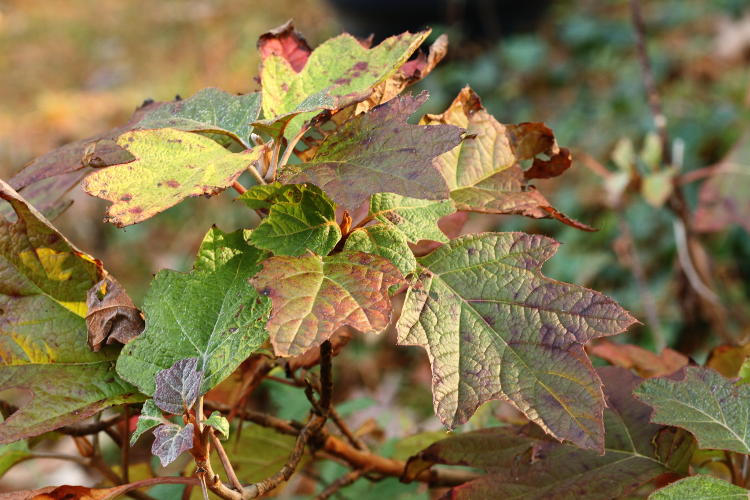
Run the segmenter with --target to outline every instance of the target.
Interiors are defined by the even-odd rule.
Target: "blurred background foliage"
[[[653,120],[648,108],[627,0],[524,1],[525,10],[514,7],[517,2],[452,0],[429,2],[378,2],[379,16],[370,16],[378,39],[405,29],[432,25],[433,35],[450,34],[449,57],[419,86],[432,94],[424,112],[442,112],[463,86],[470,84],[500,122],[545,121],[555,132],[560,144],[573,150],[574,167],[560,178],[536,183],[558,209],[600,230],[587,234],[554,221],[492,216],[472,216],[466,230],[519,230],[549,234],[565,244],[544,268],[548,276],[581,284],[613,296],[644,322],[616,340],[654,349],[664,342],[701,362],[719,342],[746,340],[750,330],[750,236],[739,226],[700,236],[714,281],[706,283],[719,297],[726,317],[685,316],[688,284],[681,282],[673,213],[643,198],[638,186],[620,186],[612,177],[631,167],[645,177],[651,170]],[[338,8],[321,0],[189,1],[1,0],[0,19],[0,177],[9,178],[29,160],[53,148],[123,123],[143,99],[170,100],[176,95],[186,97],[209,85],[235,93],[258,89],[256,41],[259,34],[292,18],[313,47],[343,30],[367,34],[367,17],[355,13],[356,1],[338,0]],[[643,0],[643,8],[654,75],[661,94],[676,165],[682,174],[718,164],[750,126],[750,7],[745,0]],[[214,223],[226,231],[255,225],[254,215],[234,202],[231,191],[209,200],[194,198],[144,223],[121,230],[101,223],[105,204],[78,192],[75,204],[55,222],[79,247],[103,260],[139,304],[153,273],[165,267],[187,271],[205,230]],[[431,410],[429,365],[420,351],[371,338],[355,340],[336,361],[337,399],[350,406],[340,409],[354,427],[371,437],[388,457],[397,453],[396,438],[441,428]],[[257,403],[288,419],[308,408],[302,391],[270,381],[260,386]],[[417,486],[405,486],[392,479],[372,486],[362,482],[341,492],[350,498],[415,498]],[[516,417],[503,404],[484,406],[466,427],[473,428]],[[687,204],[694,209],[702,179],[697,175],[684,185]],[[330,482],[344,470],[332,462],[318,474]],[[637,154],[624,162],[630,145]]]

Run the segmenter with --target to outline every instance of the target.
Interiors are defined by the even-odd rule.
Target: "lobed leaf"
[[[299,36],[295,35],[290,22],[260,37],[259,45],[262,59],[261,71],[263,116],[266,120],[295,111],[310,96],[326,91],[333,101],[324,107],[328,109],[337,109],[337,98],[353,94],[361,94],[363,98],[370,94],[372,88],[396,72],[429,35],[429,30],[414,34],[406,33],[388,38],[372,49],[365,48],[352,35],[344,34],[328,40],[311,52],[307,46],[299,44]],[[304,112],[293,118],[282,133],[287,137],[293,137],[315,113]],[[271,48],[272,41],[294,46],[292,50],[277,50]]]
[[[134,445],[143,433],[165,422],[160,410],[157,407],[153,399],[148,399],[144,403],[139,417],[137,421],[136,428],[131,436],[130,441],[131,446]]]
[[[388,293],[390,288],[403,282],[401,275],[393,265],[382,257],[363,253],[347,251],[324,257],[309,255],[298,257],[276,256],[263,261],[263,268],[250,280],[259,293],[270,298],[272,303],[271,315],[266,326],[276,355],[285,357],[299,355],[327,340],[341,327],[350,326],[364,333],[379,333],[388,325],[391,313],[391,305]]]
[[[203,371],[198,370],[199,358],[187,358],[175,362],[170,368],[158,371],[156,375],[156,389],[153,396],[154,403],[162,410],[174,415],[182,415],[191,409],[200,395],[200,389],[203,378]]]
[[[750,385],[743,384],[738,385],[709,368],[699,367],[687,367],[679,374],[683,377],[678,380],[666,378],[655,378],[644,381],[635,391],[635,396],[654,409],[652,422],[684,428],[689,431],[696,437],[699,447],[732,451],[744,454],[750,454]]]
[[[437,225],[439,219],[455,212],[455,206],[451,200],[443,200],[435,201],[410,198],[391,193],[377,193],[371,196],[370,203],[369,216],[385,224],[390,225],[400,232],[404,234],[409,242],[416,243],[422,240],[429,240],[441,242],[448,242],[449,240]]]
[[[437,442],[410,459],[407,465],[407,478],[436,463],[469,466],[486,470],[487,474],[477,479],[453,488],[446,498],[457,499],[494,498],[532,500],[561,499],[607,500],[621,497],[641,485],[667,472],[684,474],[695,444],[690,439],[674,442],[668,454],[662,453],[661,442],[673,438],[659,426],[648,423],[649,408],[632,397],[632,391],[640,379],[625,369],[614,367],[599,368],[599,374],[604,382],[608,406],[604,411],[606,442],[604,454],[551,441],[534,426],[521,428],[508,426],[484,429],[454,436]]]
[[[450,190],[450,195],[459,210],[500,214],[519,214],[535,218],[554,218],[579,229],[589,230],[593,229],[560,213],[532,186],[528,185],[528,179],[555,177],[571,166],[571,156],[569,151],[558,146],[551,130],[541,123],[524,123],[517,125],[505,125],[500,123],[485,110],[477,94],[466,86],[445,112],[439,115],[426,115],[420,122],[424,124],[452,124],[466,129],[466,138],[460,145],[436,159],[434,163],[443,176]],[[531,168],[524,172],[520,165],[522,160],[534,160]]]
[[[218,270],[233,258],[248,250],[250,234],[251,230],[240,230],[230,233],[225,233],[213,225],[206,234],[199,248],[194,265],[194,270],[200,272],[215,272]]]
[[[582,347],[591,339],[620,333],[636,320],[614,301],[599,293],[579,286],[555,281],[541,275],[541,265],[554,254],[559,244],[550,238],[522,233],[486,233],[460,237],[417,260],[420,265],[418,282],[408,290],[397,328],[399,345],[419,345],[427,350],[432,367],[433,401],[437,416],[449,427],[465,423],[482,403],[494,399],[506,399],[556,439],[570,441],[581,447],[602,451],[604,439],[601,417],[604,405],[600,381]]]
[[[114,359],[117,355],[117,349],[107,348],[98,353],[92,352],[87,345],[86,306],[87,291],[101,279],[104,273],[100,263],[76,248],[5,182],[0,181],[0,196],[4,209],[12,213],[15,220],[0,216],[0,273],[3,277],[0,296],[0,390],[17,389],[32,397],[0,425],[0,443],[6,443],[41,434],[86,418],[112,405],[141,400],[134,388],[119,378],[114,371]]]
[[[341,237],[341,231],[336,221],[335,204],[318,188],[311,185],[304,185],[282,190],[292,199],[288,201],[278,201],[271,206],[268,216],[262,220],[250,236],[250,242],[257,247],[270,251],[276,255],[298,256],[309,251],[321,255],[326,255],[335,247]]]
[[[206,426],[210,426],[218,433],[220,438],[224,440],[228,438],[229,434],[230,426],[229,422],[220,412],[214,411],[208,419],[203,422]]]
[[[417,264],[416,260],[409,246],[405,235],[390,226],[382,225],[374,225],[357,229],[348,235],[344,250],[361,252],[378,255],[387,259],[394,264],[401,274],[405,276],[415,271]]]
[[[246,244],[239,252],[230,258],[236,248],[228,252],[219,260],[214,258],[212,267],[199,257],[194,271],[188,274],[167,270],[160,271],[152,282],[144,301],[146,328],[142,334],[124,347],[117,361],[117,369],[121,376],[135,384],[146,394],[154,395],[156,374],[161,370],[169,368],[177,361],[188,358],[199,358],[198,369],[205,373],[199,393],[205,393],[234,371],[236,367],[266,341],[264,326],[270,307],[269,301],[258,295],[246,279],[255,274],[266,253]],[[203,243],[216,240],[219,230],[212,228]],[[225,236],[224,240],[237,240]]]
[[[160,459],[161,465],[164,467],[173,462],[183,452],[189,450],[193,447],[193,439],[194,431],[193,424],[189,423],[184,428],[174,424],[164,424],[158,427],[154,431],[155,438],[151,450],[152,454]]]
[[[113,202],[107,212],[107,219],[120,227],[141,222],[175,205],[188,196],[214,195],[231,185],[243,171],[257,161],[262,151],[261,146],[241,153],[232,153],[212,140],[197,134],[167,128],[154,130],[137,130],[125,133],[118,138],[118,144],[136,156],[134,161],[99,170],[88,176],[83,183],[84,190],[91,195]]]
[[[656,491],[647,498],[650,500],[746,500],[750,499],[750,490],[745,489],[723,480],[709,475],[696,475],[682,479]]]
[[[432,166],[432,159],[456,146],[461,140],[461,129],[449,125],[425,126],[407,124],[407,119],[427,98],[427,94],[423,93],[416,97],[402,96],[348,121],[338,130],[324,140],[310,161],[297,165],[289,165],[281,174],[281,180],[286,183],[313,183],[325,191],[337,203],[352,212],[375,193],[388,192],[419,198],[432,199],[444,199],[448,197],[446,185],[438,170]]]

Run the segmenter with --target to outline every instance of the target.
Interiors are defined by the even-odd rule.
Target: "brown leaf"
[[[94,352],[99,351],[104,344],[110,344],[116,341],[125,344],[142,332],[145,326],[143,317],[123,288],[117,281],[110,277],[102,279],[88,291],[87,296],[88,312],[86,318],[86,322],[88,330],[88,342],[90,347]],[[99,297],[103,292],[103,297]]]
[[[257,47],[263,60],[272,55],[277,55],[287,60],[295,71],[298,72],[304,67],[312,50],[301,33],[295,30],[291,19],[284,24],[261,35],[258,40]]]
[[[589,348],[590,353],[607,361],[614,365],[633,370],[641,376],[647,378],[668,375],[688,365],[689,359],[682,354],[669,348],[665,348],[659,355],[636,345],[614,343],[605,340]]]
[[[725,377],[730,378],[737,377],[743,364],[746,359],[750,358],[750,343],[740,346],[721,345],[712,350],[706,363],[706,366],[715,370]]]
[[[17,491],[0,495],[3,500],[103,500],[116,497],[123,488],[122,486],[113,488],[97,489],[81,486],[76,486],[65,485],[61,486],[52,486],[34,490]]]

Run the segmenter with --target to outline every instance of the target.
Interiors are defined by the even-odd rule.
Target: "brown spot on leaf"
[[[140,206],[136,207],[133,207],[129,209],[128,210],[129,213],[134,214],[139,214],[143,212],[143,211],[142,207],[138,207]]]
[[[168,180],[166,183],[167,186],[171,188],[176,188],[180,187],[180,183],[177,181],[173,179],[172,180]]]
[[[127,202],[132,200],[132,195],[128,193],[125,194],[120,197],[121,202],[122,201]]]
[[[364,61],[359,61],[361,62],[356,63],[353,68],[355,70],[362,71],[366,71],[368,68],[368,63]]]

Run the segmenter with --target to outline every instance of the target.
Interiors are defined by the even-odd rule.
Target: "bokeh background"
[[[553,221],[503,217],[473,216],[470,229],[520,230],[550,234],[565,244],[544,269],[549,276],[594,288],[614,297],[644,322],[618,339],[652,349],[666,343],[701,361],[718,342],[747,338],[750,331],[750,239],[744,229],[734,226],[701,237],[715,282],[709,283],[727,311],[724,319],[685,315],[685,283],[681,281],[672,213],[647,202],[636,187],[612,203],[613,185],[604,178],[619,171],[612,154],[628,143],[640,151],[653,129],[637,56],[627,0],[494,1],[490,0],[338,0],[336,4],[322,0],[159,0],[0,0],[0,177],[7,179],[33,158],[63,144],[121,124],[144,99],[166,100],[189,96],[205,86],[216,86],[233,93],[257,90],[258,35],[292,18],[312,47],[343,30],[380,39],[390,34],[431,25],[435,35],[448,32],[451,47],[447,59],[414,90],[427,89],[432,96],[423,112],[441,112],[464,85],[471,85],[500,122],[544,121],[555,130],[559,143],[574,150],[574,167],[561,178],[537,183],[557,208],[599,229],[597,233],[583,233]],[[750,6],[746,0],[642,0],[650,54],[681,173],[698,172],[684,187],[689,207],[696,206],[702,169],[719,163],[750,127]],[[165,267],[187,271],[205,230],[213,223],[225,230],[252,226],[256,220],[227,193],[209,200],[193,199],[139,225],[120,230],[102,223],[104,203],[78,192],[74,205],[55,222],[80,248],[102,259],[139,304],[153,273]],[[394,349],[389,341],[356,341],[337,365],[346,390],[338,396],[355,402],[347,413],[360,424],[373,420],[384,440],[418,431],[439,429],[430,406],[429,369],[421,351]],[[306,400],[277,388],[266,396],[286,418],[306,409]],[[382,498],[383,490],[349,491],[349,498]],[[493,406],[477,416],[477,426],[502,407]],[[395,489],[390,494],[410,499],[415,492]],[[634,277],[634,254],[639,272]]]

